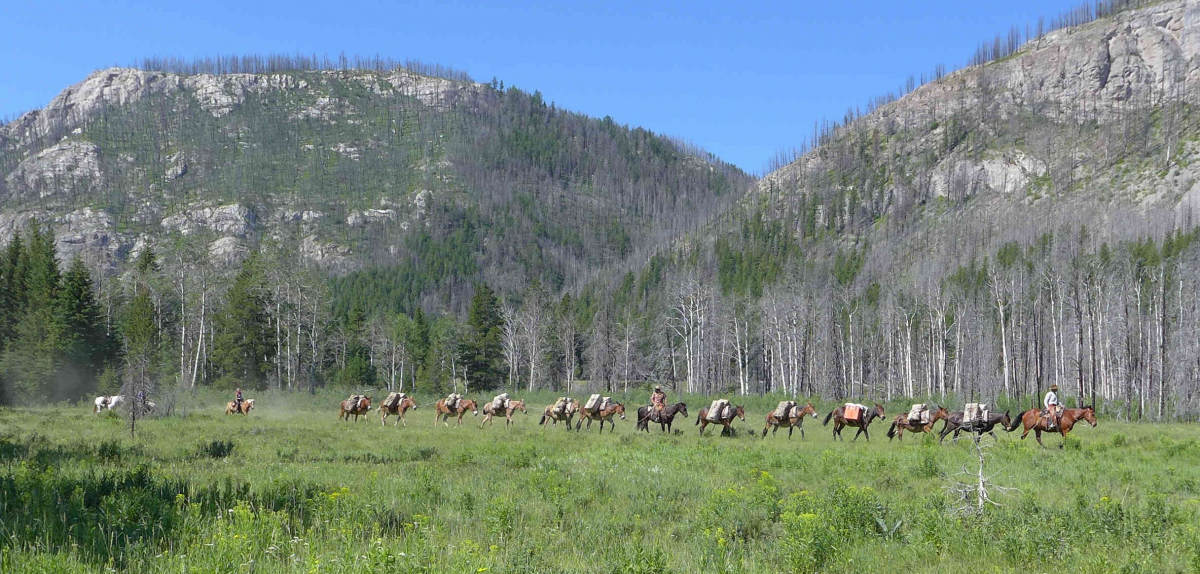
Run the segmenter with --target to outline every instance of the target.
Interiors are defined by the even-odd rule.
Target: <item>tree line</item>
[[[327,386],[352,390],[383,389],[428,393],[492,391],[629,392],[652,380],[679,391],[712,395],[777,393],[782,396],[875,400],[916,399],[973,400],[1033,405],[1052,383],[1070,400],[1133,419],[1194,419],[1200,412],[1200,231],[1171,232],[1159,240],[1143,238],[1111,245],[1082,228],[1004,244],[998,250],[937,276],[888,277],[866,263],[865,250],[840,252],[829,258],[808,258],[785,245],[741,269],[724,262],[728,246],[693,254],[660,255],[639,272],[557,296],[536,280],[517,292],[498,293],[485,283],[475,282],[466,313],[353,308],[334,313],[329,279],[288,256],[288,250],[267,244],[225,274],[188,249],[142,250],[127,273],[105,279],[77,258],[60,270],[52,237],[36,224],[7,243],[0,273],[2,285],[0,373],[5,401],[21,403],[79,399],[98,392],[146,393],[170,404],[175,393],[201,387],[308,391]],[[765,284],[756,278],[783,259],[783,271]]]

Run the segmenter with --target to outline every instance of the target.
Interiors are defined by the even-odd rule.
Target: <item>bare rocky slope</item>
[[[868,250],[875,279],[884,274],[930,275],[932,268],[948,269],[994,251],[999,244],[1086,225],[1100,234],[1102,241],[1161,235],[1174,228],[1188,228],[1200,220],[1200,166],[1193,161],[1198,150],[1195,105],[1200,94],[1200,2],[1160,2],[1045,35],[1003,59],[962,69],[820,134],[813,150],[763,178],[729,223],[744,220],[747,213],[760,213],[786,223],[795,236],[815,241],[833,237],[836,245],[857,244]]]

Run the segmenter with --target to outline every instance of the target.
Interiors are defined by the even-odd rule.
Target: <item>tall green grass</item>
[[[634,433],[632,415],[612,435],[539,428],[536,423],[550,394],[531,397],[529,415],[516,414],[516,428],[475,428],[482,418],[467,417],[462,428],[433,427],[432,397],[417,397],[421,408],[408,414],[408,427],[380,427],[377,414],[358,424],[336,421],[338,394],[260,394],[250,417],[223,415],[224,395],[185,395],[174,417],[147,419],[133,439],[117,415],[92,415],[87,405],[0,411],[0,572],[68,572],[112,569],[131,572],[609,572],[924,571],[975,564],[983,571],[1184,572],[1200,569],[1200,432],[1191,425],[1134,425],[1101,418],[1099,428],[1077,427],[1063,450],[1058,437],[1047,437],[1048,450],[1014,433],[983,439],[993,484],[1009,487],[982,516],[964,513],[947,488],[978,465],[970,440],[939,446],[934,438],[920,435],[889,443],[884,423],[873,424],[871,442],[833,442],[818,418],[805,421],[807,438],[758,437],[774,398],[747,398],[747,419],[735,437],[697,436],[693,418],[707,399],[688,398],[692,419],[677,421],[674,435]],[[818,404],[821,419],[835,405]]]

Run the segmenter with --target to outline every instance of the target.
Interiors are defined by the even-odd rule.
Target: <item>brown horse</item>
[[[357,423],[359,416],[363,416],[364,420],[370,409],[370,403],[372,399],[370,396],[360,396],[356,401],[353,397],[346,400],[342,401],[340,405],[339,420],[343,419],[349,421],[350,415],[354,415]]]
[[[639,407],[637,414],[638,418],[635,426],[635,430],[644,430],[649,433],[648,426],[651,422],[656,422],[660,425],[661,432],[671,432],[674,418],[678,415],[682,415],[685,419],[690,416],[685,403],[681,402],[665,406],[662,411],[657,414],[657,421],[654,420],[653,406],[645,406]]]
[[[618,414],[621,420],[625,420],[625,408],[623,404],[614,402],[609,406],[598,411],[594,411],[580,410],[580,419],[576,424],[575,430],[578,431],[586,419],[587,427],[590,432],[590,425],[593,420],[598,420],[600,423],[600,432],[602,435],[604,422],[606,421],[610,424],[610,434],[615,431],[615,424],[612,418],[614,414]]]
[[[566,421],[566,430],[571,431],[573,418],[579,410],[579,402],[572,399],[565,406],[561,412],[556,412],[553,404],[546,406],[538,425],[544,425],[549,421],[555,427],[559,421]]]
[[[723,435],[733,436],[734,431],[731,425],[735,418],[741,418],[745,423],[745,417],[744,406],[738,405],[731,409],[725,409],[716,422],[710,422],[706,417],[708,411],[707,407],[700,410],[695,424],[700,426],[699,433],[702,437],[706,427],[710,424],[720,424],[724,427],[722,431]]]
[[[824,419],[823,425],[828,425],[831,419],[834,420],[833,436],[835,440],[839,438],[844,439],[841,435],[842,429],[847,426],[857,427],[858,431],[855,435],[851,442],[856,441],[859,434],[866,435],[866,440],[869,441],[869,434],[866,429],[875,418],[884,418],[886,414],[883,406],[875,403],[873,409],[867,409],[862,418],[854,420],[846,419],[844,415],[845,409],[844,405],[836,408]]]
[[[793,407],[786,417],[782,420],[775,418],[774,410],[766,415],[766,425],[762,433],[764,439],[770,429],[773,437],[780,426],[788,429],[788,438],[790,439],[794,430],[799,427],[803,440],[805,436],[802,425],[804,416],[810,416],[817,419],[815,408],[809,401],[803,408]]]
[[[465,399],[460,399],[455,409],[449,409],[445,404],[445,398],[438,400],[435,406],[435,424],[440,421],[446,426],[448,426],[448,417],[455,416],[457,419],[456,427],[462,425],[462,419],[468,411],[472,412],[473,416],[478,416],[478,408],[475,400]]]
[[[923,433],[930,432],[937,421],[944,419],[948,416],[948,412],[943,407],[939,407],[937,411],[933,413],[928,423],[924,424],[910,421],[907,413],[897,415],[887,433],[889,440],[896,438],[902,441],[905,429],[913,433]]]
[[[381,426],[385,426],[386,418],[390,415],[397,415],[397,420],[393,426],[403,423],[406,428],[405,414],[408,409],[418,409],[417,405],[411,396],[406,396],[396,404],[391,407],[381,404],[378,409],[381,415]]]
[[[1004,430],[1011,432],[1023,424],[1024,430],[1021,439],[1025,438],[1032,429],[1035,433],[1035,437],[1040,446],[1045,446],[1041,439],[1042,431],[1060,433],[1064,439],[1076,423],[1081,420],[1087,421],[1093,427],[1097,426],[1094,408],[1090,406],[1083,408],[1068,408],[1063,411],[1057,429],[1048,429],[1041,416],[1041,409],[1034,408],[1024,412],[1018,420],[1013,420],[1012,425]],[[1064,447],[1061,442],[1059,448]]]
[[[489,402],[484,405],[483,410],[485,417],[478,428],[483,428],[484,424],[491,425],[493,417],[497,414],[503,414],[506,418],[506,429],[515,424],[511,416],[518,410],[527,415],[526,405],[523,400],[509,400],[506,408],[499,412],[495,410],[493,402]]]
[[[247,415],[254,407],[254,399],[243,400],[239,408],[237,401],[229,401],[227,404],[226,415],[235,414],[240,414]]]

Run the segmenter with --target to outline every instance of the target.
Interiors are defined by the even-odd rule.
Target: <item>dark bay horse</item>
[[[468,411],[472,412],[474,416],[478,416],[478,408],[475,400],[465,399],[459,400],[455,409],[448,408],[445,404],[445,398],[438,400],[435,405],[435,427],[437,422],[443,422],[444,426],[449,426],[447,421],[451,416],[455,416],[457,420],[456,426],[461,426],[463,418]]]
[[[484,424],[491,425],[494,416],[500,414],[506,417],[506,429],[515,424],[511,416],[518,410],[527,415],[526,405],[524,400],[509,400],[506,408],[498,410],[494,408],[494,402],[489,402],[484,405],[483,410],[485,417],[478,428],[483,428]]]
[[[670,432],[673,421],[677,415],[681,415],[686,418],[690,416],[687,410],[687,405],[682,402],[671,405],[665,406],[662,412],[659,413],[657,421],[660,425],[662,432]],[[638,416],[635,430],[644,430],[648,432],[648,424],[655,421],[651,418],[653,406],[644,406],[639,408],[637,412]]]
[[[386,418],[390,415],[397,415],[397,420],[393,426],[403,423],[406,427],[405,414],[408,409],[418,409],[417,405],[411,396],[404,396],[397,404],[390,406],[382,404],[378,409],[381,414],[381,426],[385,425]]]
[[[957,440],[961,432],[975,432],[981,437],[984,432],[999,440],[993,431],[994,427],[999,424],[1002,428],[1006,428],[1010,423],[1010,414],[1006,411],[1002,413],[989,413],[986,420],[970,423],[977,426],[969,429],[964,423],[964,412],[953,412],[943,418],[945,425],[938,435],[940,444],[949,433],[954,432],[953,442]]]
[[[613,415],[619,415],[621,420],[625,420],[625,409],[622,403],[614,402],[607,407],[597,411],[588,411],[585,409],[580,411],[580,419],[576,424],[575,430],[579,431],[586,419],[587,427],[590,431],[590,425],[593,420],[598,420],[600,423],[600,432],[602,435],[604,423],[607,421],[610,427],[610,433],[615,432],[615,424],[613,420]]]
[[[809,402],[802,408],[797,406],[792,408],[785,418],[781,420],[776,418],[773,410],[766,415],[766,425],[762,433],[762,438],[766,437],[769,428],[773,437],[778,429],[782,427],[788,428],[788,438],[790,439],[794,430],[800,428],[802,439],[804,439],[804,431],[802,425],[804,416],[808,415],[813,418],[817,418],[817,414],[813,405]]]
[[[931,416],[929,422],[925,424],[911,422],[908,417],[908,413],[897,415],[887,433],[890,441],[893,438],[899,438],[902,442],[904,430],[914,433],[921,433],[930,432],[937,421],[945,418],[950,415],[943,407],[939,407],[937,411]]]
[[[354,415],[356,423],[360,415],[365,418],[370,409],[371,396],[360,396],[356,398],[353,397],[346,400],[342,401],[340,405],[339,420],[344,419],[349,422],[349,416]]]
[[[848,419],[844,417],[845,410],[845,406],[840,406],[833,410],[823,421],[823,425],[828,425],[831,419],[834,421],[833,435],[835,439],[842,438],[841,433],[842,429],[847,426],[857,427],[858,430],[851,442],[856,441],[859,434],[864,434],[869,442],[869,434],[866,429],[875,418],[884,418],[886,414],[883,406],[875,403],[874,408],[866,410],[860,419]]]
[[[1045,446],[1041,439],[1042,431],[1060,433],[1064,439],[1076,423],[1081,420],[1088,422],[1093,427],[1097,426],[1094,408],[1090,406],[1083,408],[1072,408],[1064,409],[1056,429],[1048,429],[1041,416],[1041,409],[1034,408],[1024,412],[1018,420],[1013,420],[1010,427],[1005,429],[1010,433],[1023,424],[1024,430],[1021,439],[1025,438],[1032,429],[1035,433],[1035,437],[1040,446]],[[1060,442],[1059,449],[1064,446]]]
[[[731,425],[735,418],[741,418],[745,423],[745,415],[744,408],[741,404],[736,406],[730,405],[734,407],[730,409],[727,408],[715,422],[712,422],[707,419],[708,407],[703,408],[699,411],[697,419],[695,424],[700,426],[699,433],[702,437],[706,427],[710,424],[720,424],[724,427],[722,431],[723,435],[733,436],[734,431]]]
[[[540,420],[538,425],[545,425],[549,420],[555,427],[559,421],[566,421],[566,430],[570,431],[572,426],[572,420],[579,410],[580,406],[578,401],[571,399],[560,412],[555,411],[553,404],[546,407]]]

